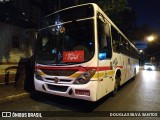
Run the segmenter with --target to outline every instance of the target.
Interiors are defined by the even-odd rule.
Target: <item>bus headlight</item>
[[[35,78],[38,80],[43,80],[43,79],[38,71],[35,71]]]
[[[89,82],[92,77],[95,73],[95,70],[91,69],[93,70],[88,70],[88,71],[83,73],[78,77],[76,79],[73,84],[85,84]]]

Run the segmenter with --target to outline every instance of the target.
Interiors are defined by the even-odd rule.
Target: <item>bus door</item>
[[[98,80],[97,97],[97,99],[105,95],[109,92],[111,91],[111,87],[113,83],[112,84],[112,79],[109,78],[107,74],[108,74],[108,72],[111,68],[110,63],[112,55],[111,39],[110,30],[110,24],[103,18],[102,17],[104,16],[99,16],[97,19],[98,35],[98,47],[99,51],[98,52],[99,56],[98,57],[99,61],[98,66],[99,64]]]

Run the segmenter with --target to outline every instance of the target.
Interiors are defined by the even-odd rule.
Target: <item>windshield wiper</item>
[[[63,22],[58,24],[54,24],[49,26],[47,26],[38,30],[38,32],[45,29],[57,26],[60,26],[64,24],[71,23],[73,21],[66,21],[68,22]]]

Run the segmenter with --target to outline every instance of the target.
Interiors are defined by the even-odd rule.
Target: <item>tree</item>
[[[102,9],[111,19],[122,31],[125,34],[131,39],[134,39],[133,33],[135,32],[136,26],[136,16],[134,11],[129,7],[128,2],[127,0],[100,0],[98,3],[98,4]]]
[[[127,0],[99,0],[98,3],[98,4],[103,10],[103,11],[109,15],[113,14],[114,13],[119,13],[125,10],[127,5],[128,5],[128,4]]]
[[[134,12],[131,8],[128,7],[128,1],[126,0],[72,0],[68,1],[64,0],[56,0],[55,2],[55,6],[59,6],[59,3],[61,8],[61,9],[75,5],[89,3],[97,3],[101,8],[111,19],[122,31],[125,35],[126,34],[128,38],[134,39],[134,36],[133,36],[136,26],[136,16]]]
[[[136,31],[136,39],[139,40],[145,40],[147,36],[154,35],[154,34],[158,35],[158,30],[157,30],[154,28],[146,24],[145,24],[142,26],[137,28]]]

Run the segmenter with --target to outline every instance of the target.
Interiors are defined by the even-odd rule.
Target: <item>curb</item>
[[[30,94],[26,92],[19,94],[10,96],[0,99],[0,104],[4,104],[5,103],[18,101],[18,100],[26,98],[30,96]]]

